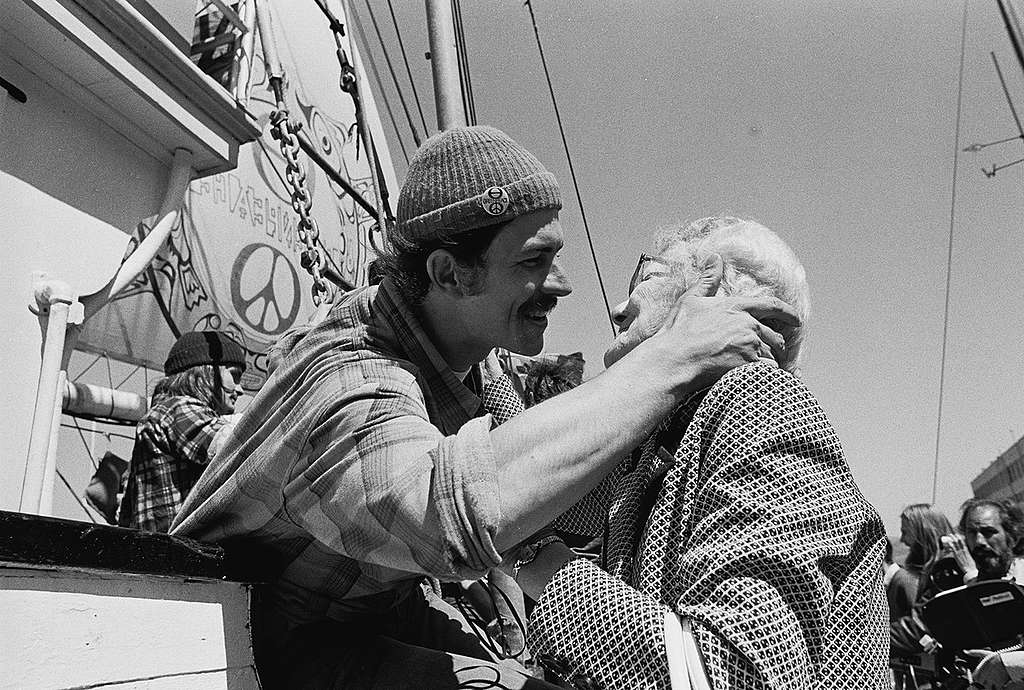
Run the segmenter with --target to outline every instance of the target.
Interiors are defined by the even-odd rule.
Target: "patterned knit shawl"
[[[880,578],[884,535],[881,520],[855,484],[834,430],[814,398],[798,379],[764,362],[734,369],[705,394],[690,400],[646,442],[633,467],[624,467],[609,510],[605,573],[576,561],[553,578],[531,620],[531,647],[557,658],[606,687],[668,687],[661,616],[666,608],[691,619],[713,689],[879,689],[887,687],[887,605]],[[666,436],[681,440],[673,451],[662,446]]]

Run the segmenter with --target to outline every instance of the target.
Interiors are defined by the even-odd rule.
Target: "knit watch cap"
[[[560,190],[553,174],[547,171],[538,159],[504,133],[488,125],[455,128],[438,133],[423,143],[410,163],[398,200],[394,239],[418,244],[505,222],[531,212],[550,209],[559,210],[562,206]]]
[[[164,365],[164,373],[168,376],[182,372],[191,367],[207,364],[230,366],[239,366],[243,371],[246,367],[245,351],[242,346],[228,335],[217,331],[194,331],[183,334],[172,347]]]

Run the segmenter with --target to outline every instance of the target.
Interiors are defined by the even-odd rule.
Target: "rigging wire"
[[[83,432],[102,435],[105,437],[119,438],[135,442],[136,438],[135,435],[124,434],[105,430],[89,429],[82,429]],[[131,422],[125,422],[110,420],[99,420],[95,420],[100,423],[114,426],[135,427],[137,423]],[[77,427],[73,425],[62,422],[59,427],[63,428],[72,429]]]
[[[98,524],[92,514],[80,499],[75,491],[59,469],[56,469],[56,473],[75,500],[89,518],[93,524]]]
[[[352,19],[363,45],[366,46],[367,59],[363,62],[368,65],[378,87],[383,102],[393,127],[405,161],[407,165],[410,159],[401,133],[398,128],[396,117],[390,104],[390,99],[384,97],[384,89],[382,80],[370,53],[368,41],[361,22],[358,17],[357,13],[353,12]]]
[[[422,142],[421,137],[417,130],[410,113],[401,87],[398,81],[385,43],[382,36],[371,5],[370,0],[366,0],[366,6],[373,26],[380,45],[400,102],[413,137],[414,142],[418,148]]]
[[[1019,138],[1024,139],[1024,127],[1014,105],[1001,70],[998,61],[994,52],[990,52],[991,57],[1006,99],[1017,128],[1019,134]]]
[[[963,13],[962,17],[956,115],[953,152],[952,183],[946,269],[946,277],[939,387],[932,488],[931,499],[932,504],[936,503],[938,476],[939,458],[947,349],[951,284],[951,273],[955,218],[957,180],[962,104],[965,51],[968,6],[967,0],[963,0]]]
[[[106,355],[104,354],[97,354],[91,363],[84,368],[77,376],[76,376],[71,380],[76,380],[82,377],[86,373],[97,363]]]
[[[85,446],[86,452],[93,466],[94,470],[98,470],[98,464],[91,451],[89,444],[86,440],[84,434],[84,430],[79,426],[77,418],[71,416],[74,426],[77,430],[80,438]]]
[[[464,112],[467,124],[472,125],[477,124],[475,105],[475,99],[473,93],[467,46],[462,15],[460,0],[451,0],[452,14],[453,14],[456,44]]]
[[[539,52],[561,137],[567,159],[572,180],[591,254],[599,286],[606,310],[613,337],[617,334],[615,326],[603,281],[598,260],[586,216],[572,160],[566,138],[541,41],[531,0],[525,0],[524,4],[528,8]]]
[[[115,388],[119,389],[139,371],[142,367],[142,365],[136,365],[134,369],[124,378],[119,382]]]
[[[400,31],[391,0],[387,0],[387,3],[392,21],[396,34],[403,60],[410,83],[415,101],[425,133],[429,132],[423,112],[418,94],[408,61],[404,44]],[[369,6],[369,0],[366,2]]]

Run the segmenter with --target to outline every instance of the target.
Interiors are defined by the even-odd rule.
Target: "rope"
[[[962,108],[963,83],[968,2],[964,0],[962,21],[957,100],[957,109],[953,149],[954,153],[952,176],[952,183],[946,271],[945,302],[944,307],[939,388],[932,490],[931,503],[936,503],[940,444],[947,348],[951,281],[951,273],[955,215],[959,145]]]
[[[590,250],[599,286],[606,310],[607,317],[614,337],[616,333],[615,326],[603,281],[597,257],[585,212],[570,152],[565,135],[564,130],[538,30],[535,16],[531,0],[526,0],[525,5],[528,8],[539,52],[563,145],[565,151],[574,188]]]
[[[396,34],[403,60],[413,93],[414,98],[421,120],[425,133],[429,131],[423,112],[418,94],[409,64],[400,31],[391,0],[387,0],[387,3],[392,21]]]
[[[382,36],[369,0],[367,0],[366,5],[369,15],[388,67],[389,73],[394,84],[400,102],[412,134],[414,142],[418,148],[421,143],[421,138],[413,121],[401,88],[399,84],[385,43]]]
[[[367,59],[366,61],[374,78],[380,93],[394,130],[404,158],[408,166],[410,160],[401,134],[397,125],[397,120],[390,104],[390,99],[383,97],[384,93],[384,87],[374,60],[370,57],[369,43],[357,14],[353,11],[352,18],[363,45],[366,46]]]

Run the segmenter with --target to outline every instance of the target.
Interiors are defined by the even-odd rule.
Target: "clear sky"
[[[857,480],[895,533],[903,505],[930,500],[936,444],[944,308],[955,149],[1017,134],[988,52],[995,51],[1019,111],[1024,111],[1024,79],[993,0],[968,4],[960,139],[955,141],[962,12],[961,3],[868,1],[559,2],[535,0],[534,7],[602,275],[612,304],[624,299],[628,276],[656,226],[721,212],[756,218],[782,235],[803,259],[811,283],[813,315],[804,376],[840,433]],[[1024,157],[1024,146],[1018,141],[961,155],[956,183],[947,361],[938,460],[938,504],[952,516],[970,493],[969,480],[1024,433],[1024,311],[1020,273],[1024,257],[1024,163],[986,179],[980,167]],[[598,374],[610,332],[527,11],[519,0],[461,3],[478,121],[500,127],[537,154],[564,184],[566,203],[562,216],[568,243],[563,258],[577,289],[555,312],[547,341],[549,351],[584,351],[590,376]],[[424,4],[411,0],[393,3],[427,123],[435,131]],[[365,0],[349,2],[367,35],[405,146],[415,148],[371,24]],[[422,129],[386,5],[372,3],[418,129]],[[399,180],[406,167],[393,127],[386,123]]]

